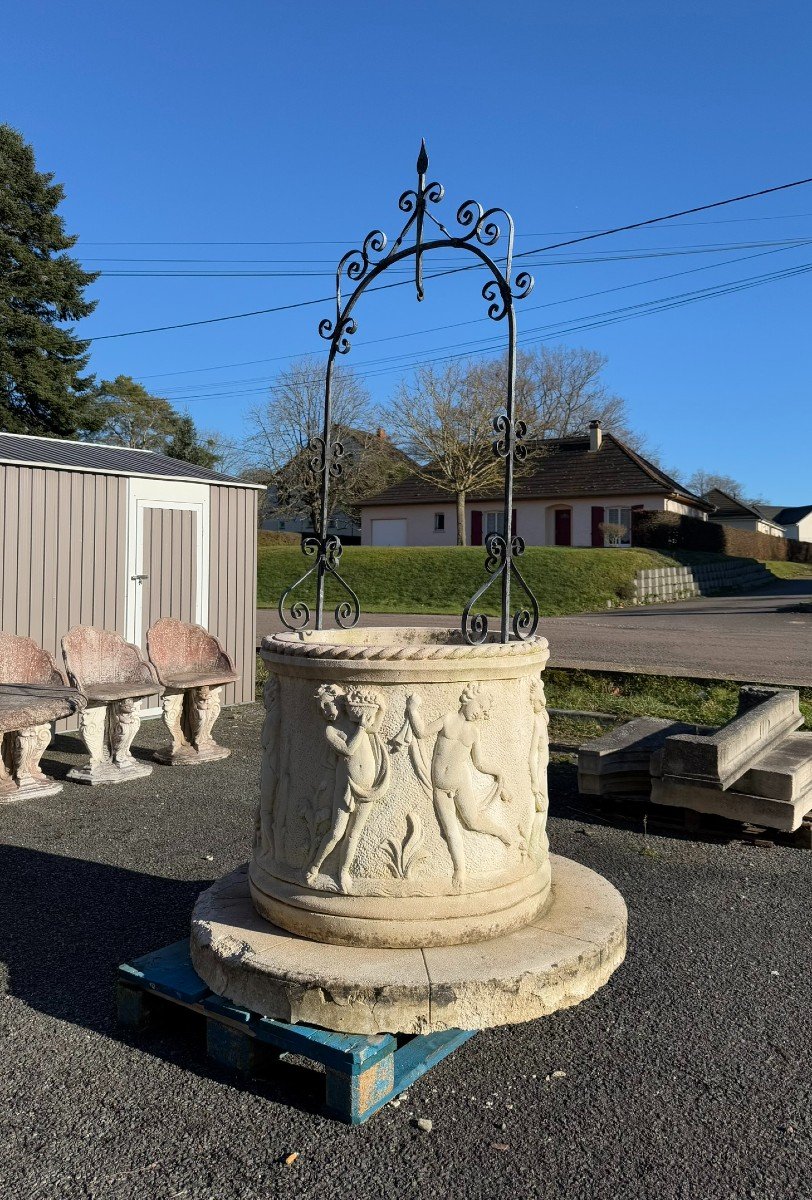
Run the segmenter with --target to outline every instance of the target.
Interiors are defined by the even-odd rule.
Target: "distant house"
[[[373,438],[378,446],[382,446],[392,469],[387,473],[391,479],[413,469],[416,464],[389,440],[384,430],[380,428],[374,433],[359,429],[350,429],[342,431],[339,436],[344,449],[345,459],[350,459],[355,455],[363,454]],[[267,489],[262,510],[265,514],[259,527],[263,530],[277,532],[308,533],[312,531],[313,523],[309,513],[291,513],[290,505],[278,506],[278,486],[272,483]],[[361,541],[361,522],[356,517],[337,508],[329,517],[327,533],[336,533],[345,544]],[[283,468],[279,475],[283,478],[287,468]],[[305,452],[301,452],[294,461],[301,459]],[[297,468],[291,474],[295,477]]]
[[[706,493],[704,498],[714,509],[709,519],[715,522],[755,532],[782,537],[795,535],[788,535],[783,525],[768,514],[781,510],[770,509],[766,506],[747,503],[717,488]]]
[[[599,421],[592,421],[587,434],[547,440],[530,446],[525,468],[516,474],[512,528],[530,545],[586,546],[631,545],[632,512],[643,509],[681,513],[705,520],[713,506],[691,492],[610,433],[603,434]],[[412,474],[362,503],[362,544],[385,546],[447,546],[456,544],[456,510],[455,497]],[[466,504],[466,535],[470,545],[481,545],[488,533],[500,531],[503,514],[499,488],[470,494]],[[617,538],[605,526],[621,526],[623,531]]]
[[[785,507],[762,505],[758,506],[763,513],[774,523],[782,528],[786,537],[801,541],[812,542],[812,504],[793,507]]]

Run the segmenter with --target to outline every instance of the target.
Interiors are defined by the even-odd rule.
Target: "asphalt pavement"
[[[166,1027],[136,1035],[116,1028],[114,1003],[115,965],[185,936],[193,901],[203,887],[247,858],[258,789],[260,710],[252,706],[223,711],[216,735],[235,750],[231,759],[190,770],[157,767],[150,778],[96,789],[68,783],[58,796],[0,807],[0,1193],[5,1200],[241,1200],[408,1197],[608,1200],[804,1200],[812,1195],[812,953],[812,851],[653,836],[600,819],[576,793],[570,764],[551,767],[551,847],[605,874],[624,893],[630,912],[628,959],[605,988],[579,1006],[530,1024],[480,1033],[366,1125],[353,1130],[320,1113],[321,1079],[291,1063],[267,1081],[244,1084],[206,1062],[199,1024],[181,1011]],[[63,773],[79,757],[76,738],[63,738],[45,757],[46,770]],[[142,753],[163,738],[159,724],[145,722],[137,741]],[[415,1128],[420,1116],[433,1120],[430,1134]]]
[[[751,593],[720,597],[705,597],[683,602],[615,609],[564,617],[542,617],[539,630],[550,642],[550,666],[691,677],[798,686],[812,686],[812,610],[798,611],[803,605],[812,605],[812,579],[784,581]],[[447,616],[362,614],[363,625],[391,625],[408,624],[456,627],[459,619]],[[258,638],[283,628],[274,609],[257,610]]]

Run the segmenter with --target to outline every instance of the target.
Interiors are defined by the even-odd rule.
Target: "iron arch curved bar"
[[[461,250],[475,257],[490,273],[481,290],[490,319],[507,322],[508,366],[504,411],[494,419],[494,453],[505,461],[503,534],[491,533],[486,540],[488,554],[485,565],[489,577],[466,605],[462,618],[463,635],[474,644],[488,637],[488,617],[473,613],[474,606],[499,579],[501,586],[501,640],[530,637],[538,626],[538,605],[513,560],[524,552],[524,543],[512,529],[514,464],[527,456],[525,423],[515,420],[516,330],[514,302],[527,296],[533,287],[533,275],[522,270],[511,283],[514,237],[514,224],[509,212],[499,207],[485,208],[475,200],[464,201],[455,213],[461,232],[451,233],[427,206],[441,202],[445,191],[439,182],[426,183],[428,156],[423,142],[417,162],[418,187],[402,192],[397,205],[408,219],[387,254],[387,236],[377,228],[369,232],[360,247],[346,252],[337,265],[335,316],[319,322],[319,335],[330,343],[325,376],[322,433],[310,442],[310,470],[320,481],[319,529],[302,537],[302,552],[317,559],[300,578],[283,592],[279,602],[279,617],[289,629],[305,629],[314,615],[303,600],[286,607],[290,595],[315,573],[316,577],[315,628],[322,629],[325,578],[331,575],[348,596],[334,610],[336,623],[350,629],[360,618],[360,600],[336,568],[343,549],[338,535],[328,533],[330,478],[341,476],[344,446],[333,434],[332,383],[337,355],[349,353],[357,326],[353,313],[359,300],[378,277],[397,263],[414,258],[417,299],[424,299],[423,256],[435,250]],[[511,582],[514,578],[528,599],[511,617]],[[488,251],[502,240],[504,227],[507,234],[503,270]],[[442,237],[424,238],[425,220],[432,222]],[[346,298],[341,294],[344,279],[353,286]],[[413,229],[414,244],[403,244]]]

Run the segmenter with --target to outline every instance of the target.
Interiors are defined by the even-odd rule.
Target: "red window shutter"
[[[472,510],[471,515],[471,545],[480,547],[483,543],[483,512],[480,510]]]
[[[592,506],[591,513],[591,543],[593,547],[604,547],[604,534],[600,527],[605,520],[605,509],[601,506]]]
[[[516,536],[517,532],[517,510],[513,507],[511,515],[511,537]]]

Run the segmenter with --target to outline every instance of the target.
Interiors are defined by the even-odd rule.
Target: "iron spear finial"
[[[426,146],[425,139],[421,139],[421,147],[416,163],[418,175],[422,176],[426,174],[429,162]]]

